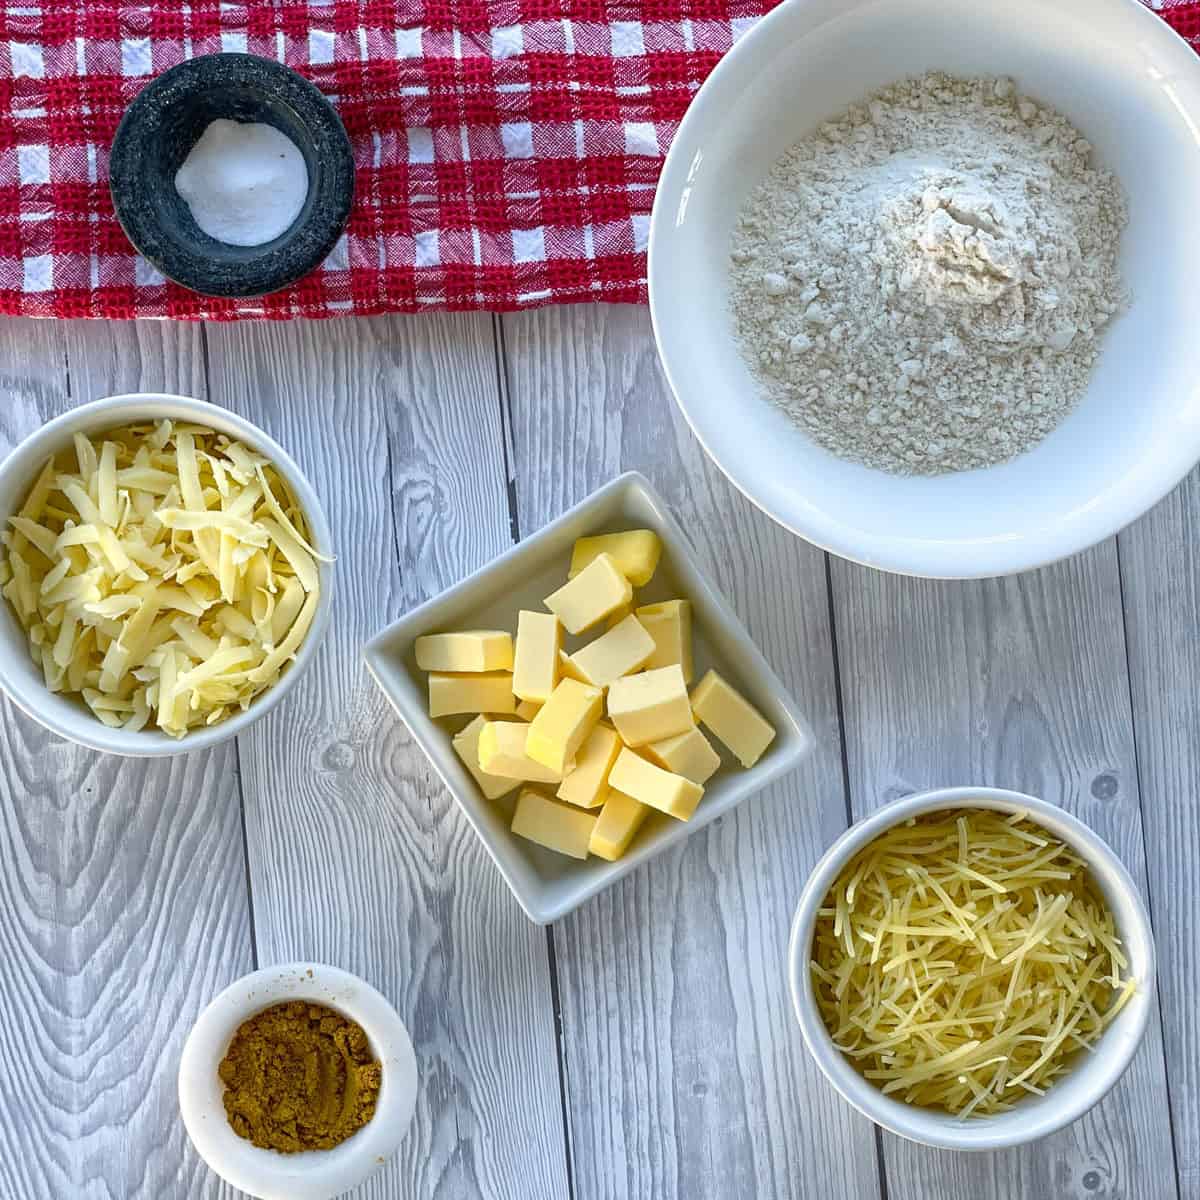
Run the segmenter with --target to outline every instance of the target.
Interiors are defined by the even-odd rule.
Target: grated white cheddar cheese
[[[287,669],[311,627],[320,597],[319,561],[328,561],[311,545],[306,518],[284,480],[268,460],[225,435],[197,426],[166,421],[111,430],[92,438],[77,433],[71,446],[47,463],[0,538],[0,587],[29,638],[31,654],[52,691],[78,695],[99,721],[136,731],[152,724],[176,738],[244,710]]]
[[[1112,916],[1081,859],[1070,848],[1022,815],[970,809],[928,814],[892,828],[862,849],[844,868],[819,911],[812,946],[811,973],[818,1006],[835,1043],[870,1082],[907,1103],[947,1110],[963,1118],[1006,1111],[1025,1094],[1041,1094],[1068,1069],[1076,1052],[1090,1049],[1135,990]]]

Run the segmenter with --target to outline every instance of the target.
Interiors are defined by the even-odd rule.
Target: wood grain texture
[[[0,727],[0,1074],[0,1195],[8,1197],[137,1198],[230,1196],[192,1151],[178,1115],[175,1074],[182,1041],[209,997],[251,966],[246,881],[233,747],[151,763],[98,755],[54,738],[5,702]],[[0,455],[57,412],[100,395],[139,389],[203,390],[198,330],[8,320],[0,325]]]
[[[327,505],[339,557],[334,625],[311,674],[290,700],[240,741],[258,946],[264,962],[308,957],[346,967],[368,978],[393,1000],[414,1036],[421,1077],[417,1116],[397,1158],[360,1191],[363,1197],[475,1197],[558,1200],[566,1195],[566,1160],[545,936],[526,921],[465,820],[364,669],[361,644],[409,605],[456,579],[503,548],[508,538],[494,350],[490,317],[433,317],[208,329],[210,382],[214,398],[271,431],[296,456]]]
[[[699,1199],[706,1197],[877,1197],[879,1192],[872,1132],[825,1085],[803,1049],[784,983],[784,961],[790,921],[801,887],[822,847],[844,828],[846,818],[823,556],[756,512],[712,468],[671,403],[656,364],[647,314],[642,309],[578,307],[503,318],[519,530],[526,535],[626,468],[645,471],[689,531],[699,555],[819,732],[819,752],[800,770],[554,926],[576,1198]]]
[[[1149,875],[1149,895],[1159,958],[1159,1001],[1162,1017],[1181,1200],[1200,1199],[1200,1043],[1195,1014],[1200,985],[1200,924],[1196,882],[1200,875],[1200,472],[1193,472],[1178,489],[1119,538],[1135,729]]]
[[[414,1033],[423,1079],[418,1117],[397,1161],[356,1196],[534,1200],[875,1197],[881,1192],[872,1128],[836,1098],[804,1054],[785,993],[783,959],[791,912],[809,868],[846,822],[825,557],[759,515],[709,464],[665,394],[642,310],[576,307],[505,317],[507,425],[502,427],[490,317],[476,316],[210,328],[214,397],[266,427],[296,454],[328,502],[342,557],[334,632],[300,692],[241,742],[255,922],[263,962],[310,956],[358,970],[391,996]],[[943,585],[883,576],[833,559],[831,571],[854,815],[906,791],[965,780],[1024,788],[1065,804],[1112,842],[1150,898],[1159,947],[1161,1020],[1112,1096],[1068,1132],[1012,1154],[954,1157],[883,1139],[890,1199],[1200,1200],[1200,1051],[1195,1024],[1200,758],[1200,479],[1197,475],[1115,544],[1022,579]],[[505,457],[512,468],[518,530],[525,535],[627,466],[645,470],[689,530],[703,560],[817,727],[821,751],[800,771],[544,934],[525,921],[456,807],[360,665],[360,643],[395,615],[453,582],[511,543]],[[206,999],[254,964],[235,748],[151,764],[97,756],[56,740],[4,702],[0,706],[0,1198],[98,1200],[235,1196],[196,1157],[179,1122],[174,1078],[182,1040]],[[0,456],[49,415],[103,394],[140,389],[205,394],[205,333],[198,325],[30,322],[0,322]],[[573,1179],[568,1181],[555,1024],[559,1020]]]
[[[905,579],[834,560],[832,572],[852,804],[856,818],[894,797],[930,787],[972,783],[1016,788],[1060,804],[1088,823],[1113,846],[1143,889],[1146,875],[1115,544],[1111,542],[1067,562],[1017,578],[955,584]],[[891,1200],[952,1196],[984,1198],[1155,1200],[1176,1197],[1161,1032],[1156,1018],[1128,1073],[1104,1101],[1086,1117],[1050,1139],[1008,1153],[971,1155],[936,1152],[885,1134],[882,1146]]]
[[[72,395],[78,404],[102,397],[132,391],[156,391],[206,398],[204,330],[199,323],[156,321],[113,322],[82,320],[62,323]]]

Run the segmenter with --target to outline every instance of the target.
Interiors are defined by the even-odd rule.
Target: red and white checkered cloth
[[[282,0],[239,3],[226,0],[0,0],[0,313],[49,317],[290,318],[447,308],[503,310],[575,301],[646,301],[645,246],[653,193],[663,156],[690,98],[724,52],[775,0]],[[357,196],[347,232],[323,266],[295,286],[267,298],[232,301],[205,299],[169,283],[131,248],[114,217],[107,185],[107,153],[122,112],[149,78],[191,56],[232,49],[276,58],[304,74],[335,102],[351,136],[357,167]],[[1200,0],[1145,0],[1200,49]]]

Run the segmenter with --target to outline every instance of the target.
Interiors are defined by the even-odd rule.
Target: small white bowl
[[[235,736],[275,707],[294,686],[312,662],[330,621],[333,587],[333,564],[319,563],[321,593],[312,625],[294,660],[276,683],[246,709],[211,727],[194,730],[179,740],[151,727],[137,732],[107,727],[90,712],[79,698],[48,692],[41,671],[31,660],[27,637],[6,599],[0,598],[0,684],[18,707],[51,731],[68,740],[99,751],[133,757],[167,756],[201,750]],[[95,433],[140,421],[168,419],[188,421],[234,437],[270,459],[292,490],[308,520],[314,546],[325,555],[331,555],[332,535],[321,502],[294,460],[266,433],[232,412],[200,400],[167,394],[141,393],[99,399],[59,416],[22,441],[0,465],[0,526],[7,527],[7,517],[17,511],[47,459],[70,444],[75,432]]]
[[[542,925],[558,919],[668,847],[675,845],[797,765],[810,751],[814,740],[806,722],[725,599],[703,575],[678,524],[644,478],[632,472],[619,477],[467,579],[404,616],[373,639],[364,650],[369,669],[462,808],[528,917]],[[565,581],[573,543],[578,537],[635,528],[653,529],[663,542],[663,557],[650,584],[637,591],[638,604],[683,597],[692,601],[696,679],[710,666],[715,667],[756,706],[776,729],[776,738],[758,763],[747,771],[734,766],[723,752],[724,769],[711,779],[694,817],[685,822],[652,812],[625,856],[613,863],[594,857],[581,861],[565,857],[510,833],[514,794],[491,803],[484,798],[452,748],[448,730],[428,717],[427,675],[416,666],[413,641],[422,634],[466,628],[515,629],[518,609],[543,609],[543,599]]]
[[[915,1142],[946,1149],[975,1151],[1003,1149],[1037,1140],[1075,1121],[1103,1098],[1127,1068],[1145,1032],[1153,1002],[1155,983],[1155,948],[1148,914],[1132,879],[1111,848],[1083,823],[1057,806],[1031,796],[1001,789],[961,787],[924,792],[889,803],[844,832],[816,865],[802,893],[792,926],[788,954],[788,972],[793,1003],[807,1048],[826,1077],[849,1103],[880,1126]],[[1073,848],[1085,860],[1115,919],[1138,988],[1092,1050],[1081,1054],[1071,1071],[1040,1096],[1029,1096],[1008,1112],[962,1121],[951,1115],[904,1103],[884,1094],[864,1078],[834,1044],[816,1003],[809,966],[817,912],[845,864],[865,845],[890,828],[914,816],[954,808],[987,808],[1005,812],[1026,811],[1032,820]]]
[[[241,978],[215,997],[200,1015],[183,1048],[178,1077],[179,1100],[185,1127],[199,1154],[218,1175],[232,1185],[263,1200],[328,1200],[361,1183],[388,1160],[403,1139],[416,1108],[417,1066],[411,1039],[394,1008],[376,989],[352,974],[331,966],[302,962],[264,968]],[[224,1088],[217,1070],[238,1027],[255,1014],[278,1003],[300,999],[329,1007],[361,1025],[383,1070],[375,1115],[362,1129],[333,1149],[286,1154],[259,1148],[237,1135],[229,1124],[223,1105]]]
[[[1193,320],[1200,255],[1194,200],[1200,193],[1200,57],[1138,0],[972,0],[950,14],[943,0],[785,0],[746,34],[720,62],[690,105],[672,144],[657,188],[649,241],[649,293],[659,353],[679,404],[707,452],[738,488],[782,525],[836,554],[889,571],[936,577],[979,577],[1025,570],[1084,549],[1136,519],[1169,491],[1200,458],[1200,343]],[[893,476],[842,460],[818,447],[762,393],[739,354],[727,308],[729,235],[745,198],[787,148],[822,121],[884,85],[932,68],[963,75],[1012,75],[1022,91],[1056,106],[1080,128],[1119,177],[1130,200],[1130,222],[1122,241],[1121,267],[1134,301],[1109,332],[1089,389],[1071,414],[1035,450],[999,467],[931,478]]]

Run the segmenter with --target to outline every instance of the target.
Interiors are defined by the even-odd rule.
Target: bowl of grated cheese
[[[310,665],[329,622],[332,591],[331,533],[316,493],[285,450],[250,422],[205,401],[164,394],[134,394],[96,400],[52,420],[17,446],[0,466],[0,683],[20,709],[63,738],[102,751],[130,756],[161,756],[201,749],[238,734],[280,702]]]
[[[1020,793],[988,788],[950,788],[904,797],[853,825],[831,846],[811,874],[796,911],[789,947],[789,986],[805,1043],[824,1074],[847,1101],[877,1124],[913,1141],[950,1150],[995,1150],[1034,1141],[1074,1121],[1101,1100],[1126,1070],[1147,1029],[1155,982],[1155,953],[1149,919],[1135,884],[1114,852],[1084,824],[1055,805]]]

